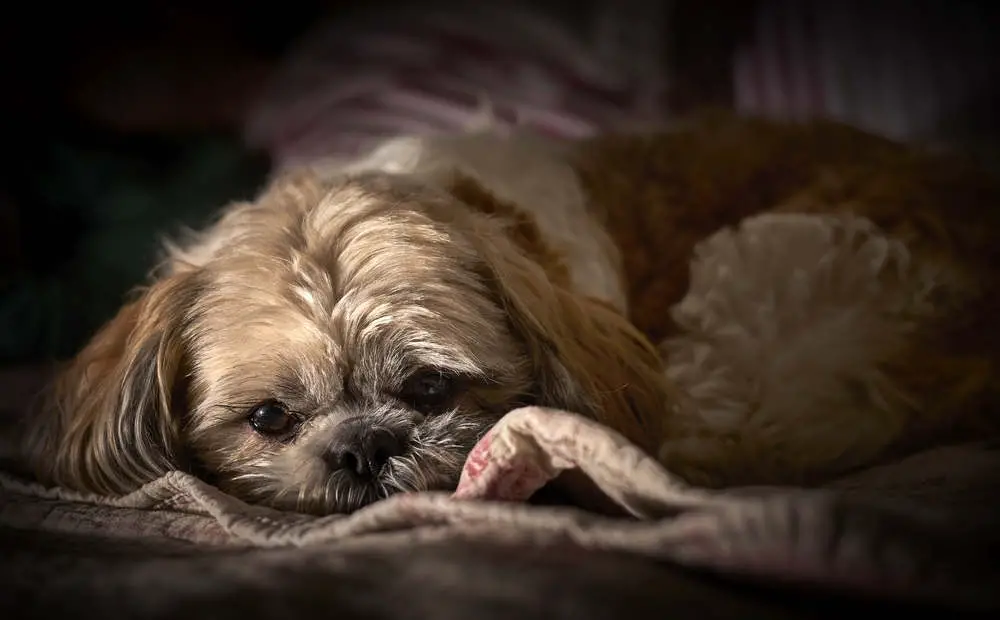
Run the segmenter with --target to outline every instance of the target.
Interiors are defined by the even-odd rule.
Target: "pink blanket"
[[[824,490],[759,488],[720,492],[688,487],[618,435],[596,423],[565,412],[530,408],[513,411],[482,440],[470,456],[454,498],[522,501],[553,480],[581,503],[598,509],[616,507],[643,521],[673,517],[667,536],[643,538],[633,550],[643,552],[669,547],[668,557],[696,566],[751,576],[882,596],[935,597],[955,587],[954,594],[983,580],[994,581],[1000,576],[995,567],[983,572],[959,558],[978,544],[987,547],[997,539],[991,531],[999,510],[992,491],[1000,481],[1000,448],[983,444],[945,447],[844,478]],[[967,582],[969,569],[977,574]]]
[[[455,493],[417,493],[394,496],[354,513],[317,518],[245,504],[188,475],[175,471],[122,498],[95,497],[41,487],[0,474],[0,526],[142,540],[168,533],[170,538],[215,547],[310,547],[320,544],[357,545],[373,539],[366,534],[397,532],[396,541],[438,539],[567,545],[633,554],[744,579],[796,583],[831,591],[915,602],[936,602],[968,608],[1000,610],[1000,572],[995,561],[997,509],[995,490],[1000,487],[1000,448],[985,443],[941,448],[860,473],[818,490],[761,488],[712,491],[687,486],[617,434],[592,421],[567,412],[529,407],[510,412],[480,443],[470,457]],[[526,505],[523,501],[550,480],[570,498],[575,507]]]

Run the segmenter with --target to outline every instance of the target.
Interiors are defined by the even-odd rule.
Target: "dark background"
[[[142,280],[156,258],[160,236],[203,221],[215,208],[256,191],[269,167],[266,155],[245,149],[237,135],[244,110],[290,41],[325,11],[334,10],[339,3],[290,0],[277,12],[270,3],[254,6],[229,0],[123,3],[99,2],[50,6],[40,3],[3,22],[5,96],[0,113],[7,154],[0,178],[0,365],[35,363],[71,355],[92,330],[112,314],[129,288]]]
[[[8,9],[0,24],[4,93],[0,100],[0,118],[5,156],[0,172],[0,368],[43,363],[71,355],[97,326],[110,317],[131,287],[141,282],[157,257],[160,239],[186,225],[197,226],[226,202],[252,195],[266,178],[270,165],[267,156],[244,147],[239,132],[247,108],[297,37],[322,18],[349,14],[354,8],[373,4],[323,0],[295,0],[257,4],[227,0],[156,0],[131,4],[100,1],[81,4],[36,3]],[[733,103],[732,70],[733,48],[752,37],[755,1],[680,0],[664,28],[672,114],[708,106],[729,106]],[[995,124],[996,97],[981,99],[968,114]],[[993,3],[982,2],[983,27],[995,33],[999,11]],[[969,2],[937,2],[941,10]],[[573,2],[562,1],[572,12]]]

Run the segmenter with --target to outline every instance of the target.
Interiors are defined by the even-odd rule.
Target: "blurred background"
[[[726,107],[741,113],[793,119],[830,116],[895,138],[969,150],[990,166],[998,162],[998,10],[993,2],[925,0],[759,0],[615,0],[504,2],[434,2],[295,0],[259,5],[231,0],[157,0],[128,4],[97,2],[21,7],[3,20],[4,94],[0,99],[6,156],[0,179],[0,367],[27,368],[71,355],[145,277],[157,259],[161,237],[204,223],[226,202],[251,197],[274,170],[317,157],[348,157],[388,134],[457,130],[491,113],[500,123],[530,125],[552,134],[574,136],[608,129],[663,124],[703,107]],[[30,390],[30,382],[12,378],[3,389]]]

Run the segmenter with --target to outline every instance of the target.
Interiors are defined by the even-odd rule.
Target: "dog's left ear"
[[[595,419],[618,431],[635,444],[651,452],[655,450],[671,399],[661,360],[653,345],[617,310],[607,303],[575,293],[570,286],[568,273],[559,256],[545,241],[530,216],[499,200],[472,180],[459,178],[452,188],[452,194],[486,217],[478,219],[485,228],[475,241],[487,265],[489,278],[506,308],[513,328],[525,341],[535,366],[536,383],[535,404],[572,411]]]
[[[57,377],[40,409],[31,416],[23,450],[39,481],[76,490],[108,494],[126,493],[178,466],[180,458],[178,406],[184,349],[181,332],[189,306],[200,285],[196,273],[192,271],[162,277],[143,291],[139,298],[123,307],[91,340]]]

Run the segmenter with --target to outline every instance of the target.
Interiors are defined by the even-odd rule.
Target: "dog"
[[[997,432],[997,378],[997,185],[957,157],[926,152],[830,122],[788,124],[708,114],[659,132],[566,140],[486,131],[388,140],[362,158],[283,171],[252,202],[229,205],[211,227],[167,246],[167,257],[149,285],[89,342],[55,382],[47,405],[33,418],[25,453],[41,482],[103,494],[123,494],[173,469],[187,469],[246,501],[314,514],[349,512],[395,493],[453,488],[470,448],[508,411],[527,404],[571,410],[608,425],[694,485],[815,484],[892,454],[955,438]]]

